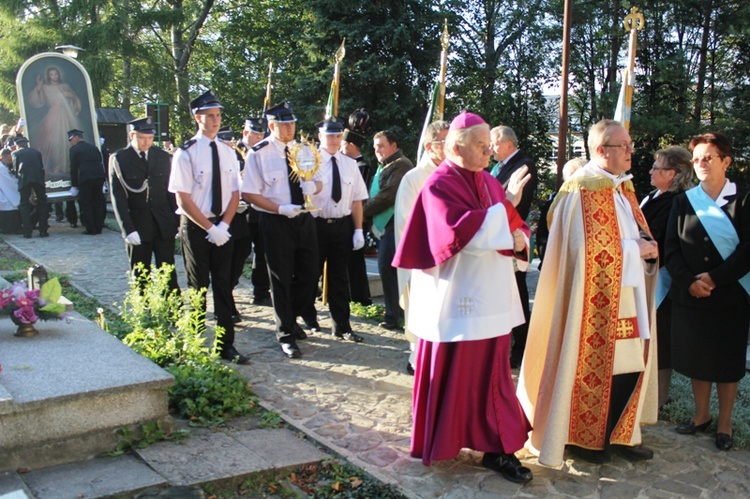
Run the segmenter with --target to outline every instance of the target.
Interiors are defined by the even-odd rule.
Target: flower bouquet
[[[42,285],[41,289],[29,290],[25,283],[17,282],[4,289],[0,290],[0,316],[9,316],[18,327],[17,336],[32,336],[38,333],[32,325],[39,320],[58,320],[65,317],[65,305],[58,303],[61,296],[61,286],[57,278],[53,278]]]

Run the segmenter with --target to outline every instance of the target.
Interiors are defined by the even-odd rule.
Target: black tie
[[[146,153],[143,151],[141,151],[140,154],[140,156],[143,162],[146,163],[147,163]]]
[[[342,194],[341,191],[341,185],[340,174],[336,159],[333,155],[331,158],[332,162],[332,186],[331,197],[334,202],[338,203],[341,199]]]
[[[222,209],[221,175],[220,171],[218,150],[215,142],[211,141],[210,145],[212,154],[212,200],[211,211],[217,217],[221,215]]]
[[[284,154],[287,166],[289,186],[291,195],[291,200],[292,204],[299,205],[304,205],[304,199],[301,188],[299,182],[293,180],[293,175],[288,156],[288,147],[285,147]]]

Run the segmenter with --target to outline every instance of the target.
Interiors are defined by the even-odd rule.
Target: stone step
[[[13,473],[0,474],[0,495],[11,490],[23,491],[30,497],[41,499],[86,497],[91,498],[122,496],[131,497],[145,490],[154,491],[144,495],[150,497],[161,496],[155,489],[172,489],[168,497],[190,497],[191,488],[210,483],[220,487],[234,486],[251,477],[259,476],[280,478],[286,476],[290,470],[321,461],[329,456],[317,448],[309,441],[286,429],[260,429],[222,432],[199,429],[183,442],[161,442],[136,451],[137,455],[123,455],[115,457],[101,457],[77,463],[61,465],[23,474]]]
[[[162,420],[169,423],[167,389],[173,382],[172,376],[78,314],[73,312],[66,320],[36,323],[39,334],[28,338],[14,337],[16,327],[8,318],[0,320],[0,363],[3,369],[0,375],[0,470],[35,469],[87,459],[101,453],[114,450],[117,442],[115,431],[123,426]]]

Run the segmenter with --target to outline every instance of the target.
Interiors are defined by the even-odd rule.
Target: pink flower
[[[35,323],[39,319],[34,310],[32,306],[24,306],[14,311],[13,314],[20,322],[25,323]]]
[[[10,288],[5,288],[7,289],[0,290],[0,308],[4,308],[6,306],[11,302],[12,298],[12,294]]]

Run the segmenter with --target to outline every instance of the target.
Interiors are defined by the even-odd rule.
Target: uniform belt
[[[345,217],[335,218],[317,218],[315,219],[321,223],[332,224],[344,223],[342,222],[346,221],[349,217],[347,216],[343,216]]]

